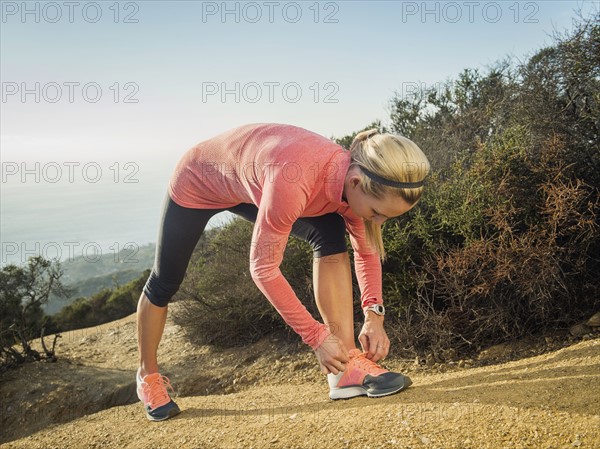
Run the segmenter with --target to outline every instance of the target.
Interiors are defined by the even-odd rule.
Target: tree
[[[5,370],[17,364],[44,358],[55,360],[53,344],[52,350],[46,350],[43,339],[43,335],[47,321],[42,308],[51,294],[63,297],[72,293],[60,280],[63,274],[59,261],[52,262],[40,256],[29,258],[27,265],[23,267],[12,264],[5,266],[0,272],[0,370]],[[30,346],[30,340],[40,336],[45,352],[44,356]],[[14,345],[20,345],[22,349],[17,349]]]

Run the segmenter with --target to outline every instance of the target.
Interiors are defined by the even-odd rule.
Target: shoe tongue
[[[361,355],[363,353],[358,349],[353,349],[349,350],[349,354],[348,352],[350,358],[353,358]]]
[[[156,373],[149,374],[145,376],[144,375],[143,381],[147,383],[151,383],[158,378],[160,374],[158,372]]]

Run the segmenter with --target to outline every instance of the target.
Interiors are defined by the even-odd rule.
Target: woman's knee
[[[314,228],[313,232],[310,232],[307,240],[312,246],[314,257],[318,258],[341,253],[347,252],[347,248],[345,234],[346,229],[343,217],[338,214],[333,213],[321,217],[317,217],[311,222]]]
[[[313,257],[320,258],[336,254],[347,253],[347,246],[344,240],[344,243],[332,242],[327,242],[323,245],[317,249],[313,248]]]
[[[158,276],[154,270],[152,270],[143,289],[143,292],[152,304],[159,307],[166,307],[172,298],[172,297],[178,292],[181,282],[166,282]]]

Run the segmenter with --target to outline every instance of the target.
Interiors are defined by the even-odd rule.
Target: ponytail
[[[388,195],[400,197],[410,204],[416,203],[421,197],[423,190],[422,182],[431,168],[426,157],[418,146],[408,138],[398,135],[386,133],[382,134],[375,128],[359,132],[354,138],[350,146],[351,160],[351,165],[358,165],[362,170],[360,186],[364,192],[378,199],[382,199]],[[365,220],[365,229],[368,242],[376,249],[382,261],[386,260],[386,255],[380,226],[369,220]]]

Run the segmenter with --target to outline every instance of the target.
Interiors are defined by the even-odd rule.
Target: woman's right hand
[[[321,371],[322,373],[327,374],[331,373],[335,375],[345,370],[346,364],[349,360],[348,356],[348,352],[343,342],[331,333],[318,348],[314,351],[319,362]]]

